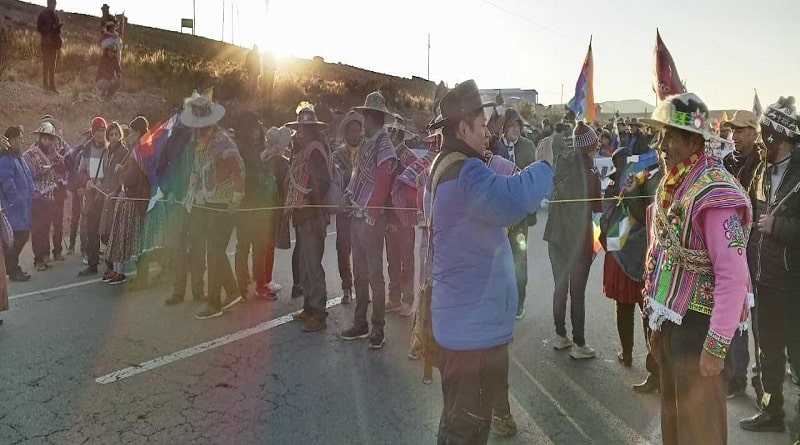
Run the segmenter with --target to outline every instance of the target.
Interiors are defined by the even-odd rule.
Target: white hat
[[[180,119],[181,124],[191,128],[203,128],[212,126],[221,120],[227,112],[223,106],[213,102],[205,96],[201,95],[195,90],[190,97],[184,100],[184,110],[181,112]]]
[[[49,135],[55,137],[60,140],[61,137],[56,130],[54,125],[48,121],[44,121],[37,130],[32,132],[32,134],[42,134]]]

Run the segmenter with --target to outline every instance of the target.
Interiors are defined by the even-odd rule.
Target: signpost
[[[181,18],[181,31],[182,33],[184,28],[188,28],[192,29],[192,35],[195,35],[194,20],[192,19],[183,18],[182,20]]]

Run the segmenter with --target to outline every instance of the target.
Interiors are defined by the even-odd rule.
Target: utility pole
[[[225,24],[225,0],[223,0],[222,3],[222,34],[221,41],[224,42]]]
[[[431,46],[430,41],[430,33],[428,33],[427,46],[427,79],[430,80],[430,50]]]
[[[563,108],[564,103],[563,101],[564,89],[564,85],[562,82],[561,87],[561,97],[560,101]]]
[[[192,34],[193,36],[196,35],[196,0],[193,0],[193,19]]]
[[[231,34],[231,44],[235,44],[234,42],[235,36],[235,32],[234,34],[235,28],[234,3],[232,0],[231,5]]]

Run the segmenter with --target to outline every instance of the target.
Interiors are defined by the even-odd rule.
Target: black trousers
[[[404,227],[398,224],[387,229],[385,238],[389,280],[389,301],[395,304],[405,303],[413,305],[414,297],[415,258],[414,257],[415,231],[414,227]]]
[[[565,336],[567,332],[565,323],[568,294],[570,301],[570,313],[573,332],[573,341],[580,346],[585,345],[585,291],[591,265],[591,258],[571,258],[568,252],[559,245],[552,243],[548,243],[548,249],[554,281],[553,312],[556,333],[561,336]]]
[[[34,256],[34,263],[37,264],[44,262],[50,255],[50,229],[53,213],[54,202],[50,200],[38,199],[33,199],[31,207],[31,243]]]
[[[668,321],[663,324],[659,336],[661,364],[661,426],[664,445],[721,445],[727,443],[727,409],[726,404],[727,386],[725,373],[712,377],[701,377],[700,372],[699,361],[710,322],[710,317],[690,310],[684,317],[680,326]]]
[[[255,283],[257,288],[264,288],[268,283],[266,273],[267,249],[274,249],[274,223],[270,226],[271,222],[266,212],[251,212],[240,212],[235,216],[237,240],[235,259],[235,271],[241,295],[247,295],[247,287],[251,281],[251,271],[248,267],[250,255],[252,250],[252,279]]]
[[[27,230],[23,231],[14,231],[14,245],[9,249],[4,249],[4,257],[7,275],[11,275],[20,272],[21,268],[19,264],[19,257],[30,236],[30,231]]]
[[[354,326],[360,328],[367,327],[367,313],[370,302],[370,289],[372,293],[372,324],[382,328],[385,324],[385,303],[386,293],[384,276],[383,261],[384,240],[386,227],[385,221],[382,216],[376,221],[374,227],[367,224],[364,218],[354,218],[352,222],[352,239],[354,279],[356,302],[354,317]]]
[[[514,263],[518,294],[518,307],[520,311],[524,307],[526,296],[526,289],[528,281],[528,228],[527,219],[521,223],[508,229],[508,236],[511,247]]]
[[[56,90],[55,81],[55,74],[56,66],[59,50],[55,48],[42,46],[41,48],[43,61],[43,89]]]
[[[52,206],[51,220],[52,234],[52,253],[54,256],[62,253],[63,249],[63,240],[64,230],[63,226],[64,210],[67,192],[65,187],[61,186],[56,189],[54,193],[54,200]]]
[[[353,283],[353,278],[350,258],[352,250],[352,240],[351,225],[352,217],[344,214],[336,214],[336,247],[338,264],[338,268],[343,290],[348,290],[352,289]]]
[[[79,232],[78,232],[82,218],[83,194],[78,192],[76,189],[71,192],[71,218],[70,223],[69,244],[70,250],[75,248]],[[81,251],[85,250],[85,238],[81,237]]]
[[[105,205],[104,199],[94,199],[95,194],[90,194],[87,199],[92,200],[85,204],[89,207],[85,213],[86,217],[87,243],[86,250],[88,263],[89,267],[97,267],[99,264],[99,256],[101,243],[108,243],[107,235],[101,236],[100,231],[101,220]],[[113,266],[110,262],[106,261],[107,268],[112,268]]]
[[[316,318],[324,318],[327,314],[326,305],[327,301],[326,280],[322,260],[324,253],[327,223],[319,218],[309,218],[296,226],[296,234],[300,248],[298,252],[298,262],[303,271],[302,278],[302,285],[304,301],[304,311]]]
[[[293,250],[291,259],[293,283],[292,294],[292,298],[298,298],[303,297],[303,289],[302,285],[303,279],[303,272],[300,263],[300,252],[302,240],[297,235],[295,230],[295,245]]]
[[[443,407],[439,427],[437,441],[438,445],[487,444],[491,425],[494,400],[508,391],[509,356],[507,344],[486,349],[463,351],[455,351],[438,346],[438,363],[442,381]]]
[[[170,257],[174,266],[173,295],[181,298],[185,295],[187,279],[187,275],[191,275],[191,289],[194,299],[204,298],[204,275],[206,267],[206,254],[207,234],[205,230],[205,219],[197,209],[193,210],[191,214],[182,209],[174,209],[175,213],[170,222],[171,227],[170,234],[175,239]]]
[[[228,299],[236,298],[241,294],[227,255],[227,249],[234,227],[233,215],[227,211],[227,206],[218,206],[210,204],[205,204],[206,207],[216,208],[216,210],[194,208],[192,212],[192,218],[196,218],[205,224],[205,232],[207,236],[208,291],[208,303],[216,308],[222,308],[221,292],[223,288]]]
[[[764,392],[770,395],[764,410],[780,418],[784,418],[784,408],[783,383],[785,378],[787,355],[793,370],[800,370],[800,320],[800,305],[797,300],[798,291],[781,290],[757,284],[758,328],[761,355],[762,381]]]

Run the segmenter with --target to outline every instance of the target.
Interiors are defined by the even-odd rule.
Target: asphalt
[[[11,283],[11,311],[0,314],[5,321],[0,328],[0,444],[341,444],[434,444],[441,407],[440,381],[436,372],[433,385],[423,385],[421,363],[406,359],[411,320],[389,315],[386,329],[387,343],[383,350],[368,350],[365,341],[344,342],[337,335],[351,323],[353,306],[339,305],[340,287],[336,265],[335,236],[328,236],[324,259],[331,310],[327,330],[307,335],[285,317],[303,303],[289,298],[291,284],[290,251],[277,251],[275,278],[284,288],[277,302],[248,301],[217,319],[199,321],[192,318],[199,305],[190,301],[169,308],[162,305],[171,290],[163,285],[139,293],[77,278],[81,258],[70,257],[47,272],[34,272],[30,283]],[[594,262],[587,292],[587,340],[600,354],[596,360],[576,361],[552,349],[551,278],[545,243],[541,239],[545,217],[531,231],[527,315],[517,323],[511,348],[510,401],[520,432],[515,439],[492,438],[490,444],[660,444],[658,397],[636,395],[629,387],[645,378],[643,341],[637,328],[633,369],[624,368],[615,360],[618,348],[614,304],[601,294],[602,257]],[[737,420],[755,412],[753,391],[750,387],[746,396],[728,402],[729,444],[790,444],[788,434],[750,433],[738,429]],[[787,406],[798,401],[787,385]],[[31,272],[30,251],[26,247],[24,267]]]

